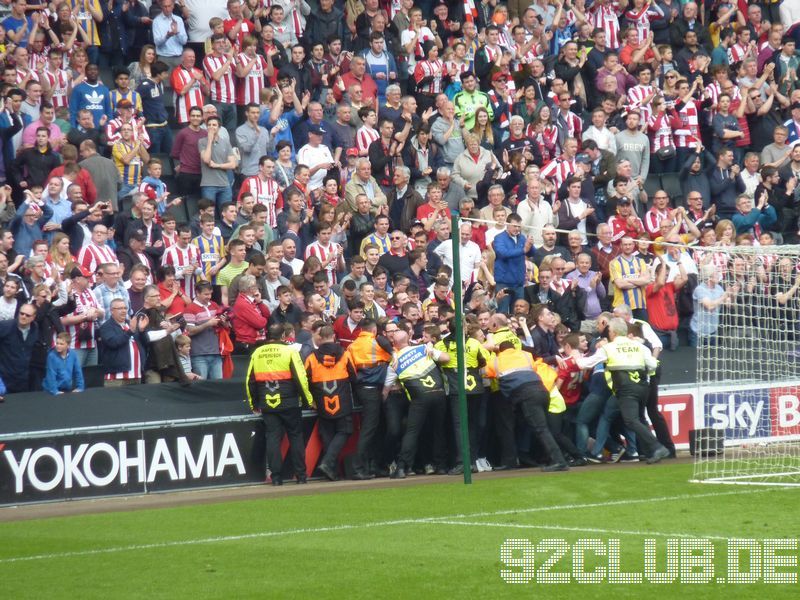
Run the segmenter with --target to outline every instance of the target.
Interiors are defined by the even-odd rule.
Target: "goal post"
[[[750,485],[800,486],[800,246],[737,246],[729,247],[697,248],[699,267],[698,283],[693,293],[695,308],[690,327],[697,344],[697,374],[696,429],[692,440],[694,457],[693,482]]]

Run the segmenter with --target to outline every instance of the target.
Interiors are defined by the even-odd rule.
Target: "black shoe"
[[[370,474],[374,476],[374,477],[383,478],[389,477],[390,471],[386,468],[375,468],[370,471]]]
[[[518,458],[520,466],[535,468],[541,466],[538,462],[528,455],[521,454]]]
[[[464,469],[463,465],[457,465],[450,469],[447,473],[447,474],[452,476],[463,475],[464,471]]]
[[[448,475],[448,469],[447,469],[443,467],[437,467],[434,473],[436,475]]]
[[[580,467],[588,465],[588,461],[584,458],[583,457],[580,457],[576,458],[572,458],[569,462],[569,466],[572,467]]]
[[[299,484],[307,484],[307,477],[304,473],[304,475],[300,475],[296,477],[296,483]]]
[[[669,456],[669,451],[665,447],[661,446],[654,452],[652,456],[648,458],[646,462],[649,464],[654,464]]]
[[[324,463],[319,465],[319,469],[325,476],[328,480],[333,481],[337,481],[338,477],[335,470],[331,467]]]
[[[493,467],[493,471],[502,471],[515,469],[516,467],[508,465],[499,465]]]
[[[585,458],[586,461],[591,464],[603,464],[604,460],[600,457],[592,455],[587,455]]]
[[[393,479],[405,479],[406,477],[406,473],[404,469],[404,467],[398,465],[398,467],[394,470],[390,476]]]
[[[353,475],[352,479],[357,480],[370,480],[374,478],[374,475],[366,473],[363,471],[357,470]]]
[[[570,467],[567,463],[556,463],[544,466],[541,470],[544,472],[553,472],[568,471]]]
[[[271,482],[273,486],[282,486],[283,482],[282,478],[276,477],[272,477]]]

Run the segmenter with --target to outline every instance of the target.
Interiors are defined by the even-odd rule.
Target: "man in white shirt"
[[[539,179],[532,178],[528,183],[526,198],[518,204],[516,211],[522,220],[523,231],[532,237],[534,246],[539,247],[543,245],[542,228],[546,225],[558,226],[558,210],[561,202],[556,198],[556,206],[552,206],[541,194],[541,183]]]
[[[481,251],[479,246],[471,240],[472,232],[472,226],[469,222],[460,224],[460,260],[461,278],[463,283],[467,284],[473,281],[476,269],[480,266],[481,258]],[[453,249],[452,244],[448,241],[438,245],[434,250],[434,254],[438,255],[441,259],[443,263],[452,269],[454,264],[453,261]]]
[[[308,190],[311,191],[321,188],[327,171],[334,166],[334,160],[329,148],[322,144],[323,133],[320,127],[312,124],[308,125],[308,143],[300,149],[297,155],[298,164],[302,164],[309,167],[310,178],[308,184]]]
[[[590,139],[595,141],[600,149],[608,151],[616,155],[617,149],[615,134],[606,125],[607,116],[605,112],[602,108],[596,108],[592,113],[591,117],[592,125],[584,131],[582,138],[583,142]]]

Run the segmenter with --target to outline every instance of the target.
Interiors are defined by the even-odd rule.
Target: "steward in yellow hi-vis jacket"
[[[491,357],[491,353],[487,350],[473,337],[466,337],[465,342],[465,364],[466,372],[465,383],[467,406],[467,415],[470,449],[470,461],[473,466],[477,460],[478,442],[478,427],[480,407],[484,397],[483,379],[481,371]],[[455,335],[455,317],[448,324],[450,334],[435,344],[434,348],[440,351],[445,352],[451,357],[449,362],[441,366],[447,380],[448,386],[448,396],[455,437],[455,446],[456,454],[455,465],[450,474],[457,475],[463,473],[464,466],[462,460],[460,414],[458,395],[457,347]]]
[[[353,395],[351,386],[356,380],[356,370],[349,353],[337,342],[333,326],[326,325],[319,329],[320,345],[306,358],[305,365],[308,375],[311,393],[317,406],[318,416],[318,430],[325,452],[318,469],[331,481],[338,480],[337,465],[339,456],[350,435],[353,431]]]
[[[267,461],[273,485],[283,485],[282,473],[283,465],[280,446],[285,432],[289,441],[289,454],[298,483],[306,483],[305,449],[302,427],[302,405],[307,404],[313,406],[313,400],[309,388],[305,369],[299,353],[284,342],[283,324],[269,326],[267,343],[254,351],[251,357],[246,380],[248,400],[253,411],[261,413],[266,429],[266,445]]]
[[[620,318],[613,318],[609,323],[608,333],[611,341],[598,349],[589,357],[575,357],[579,368],[592,368],[604,361],[607,379],[613,392],[617,398],[619,409],[626,427],[636,433],[638,447],[648,456],[647,462],[651,464],[669,456],[669,452],[639,419],[640,409],[646,402],[649,394],[648,371],[656,369],[658,362],[644,344],[627,337],[629,324]]]
[[[401,383],[410,401],[406,430],[402,442],[396,470],[391,474],[392,478],[406,478],[405,469],[412,467],[417,448],[418,438],[430,415],[432,421],[434,466],[440,474],[446,473],[446,447],[443,431],[447,399],[443,377],[437,363],[448,363],[451,358],[448,353],[439,351],[428,345],[420,345],[410,346],[408,335],[403,329],[394,334],[395,353],[386,378],[383,394],[384,398],[388,397],[389,391],[397,380]]]
[[[549,465],[544,467],[543,471],[560,471],[569,469],[564,457],[547,425],[546,414],[550,399],[550,394],[537,370],[533,356],[528,352],[515,348],[512,341],[500,342],[496,356],[487,364],[486,371],[487,376],[498,379],[501,393],[514,405],[519,407],[523,416],[543,445],[551,461]]]

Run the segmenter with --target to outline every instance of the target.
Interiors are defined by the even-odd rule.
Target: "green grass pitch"
[[[797,538],[800,531],[799,489],[701,485],[688,483],[692,465],[671,463],[650,467],[627,465],[606,469],[581,469],[566,473],[486,479],[478,476],[470,487],[454,477],[441,484],[415,485],[415,477],[394,487],[293,496],[277,494],[258,500],[0,523],[0,587],[5,598],[396,598],[602,597],[625,598],[675,598],[685,594],[698,598],[798,598],[800,584],[741,584],[719,583],[716,578],[728,575],[727,538]],[[701,537],[714,547],[714,582],[703,584],[579,584],[571,575],[576,541],[593,538],[608,548],[619,540],[621,571],[643,573],[645,539],[656,540],[658,570],[667,571],[666,544],[695,543]],[[523,567],[502,564],[500,547],[510,538],[530,540],[531,583],[510,585],[502,579],[503,569],[523,574]],[[547,543],[567,546],[568,552],[549,572],[566,574],[572,583],[542,584],[536,571],[554,551],[540,552]],[[586,553],[586,571],[609,564],[609,557]],[[783,553],[795,557],[795,565],[775,569],[785,573],[799,573],[797,549]],[[541,542],[546,538],[565,542]],[[523,557],[519,550],[511,558]]]

